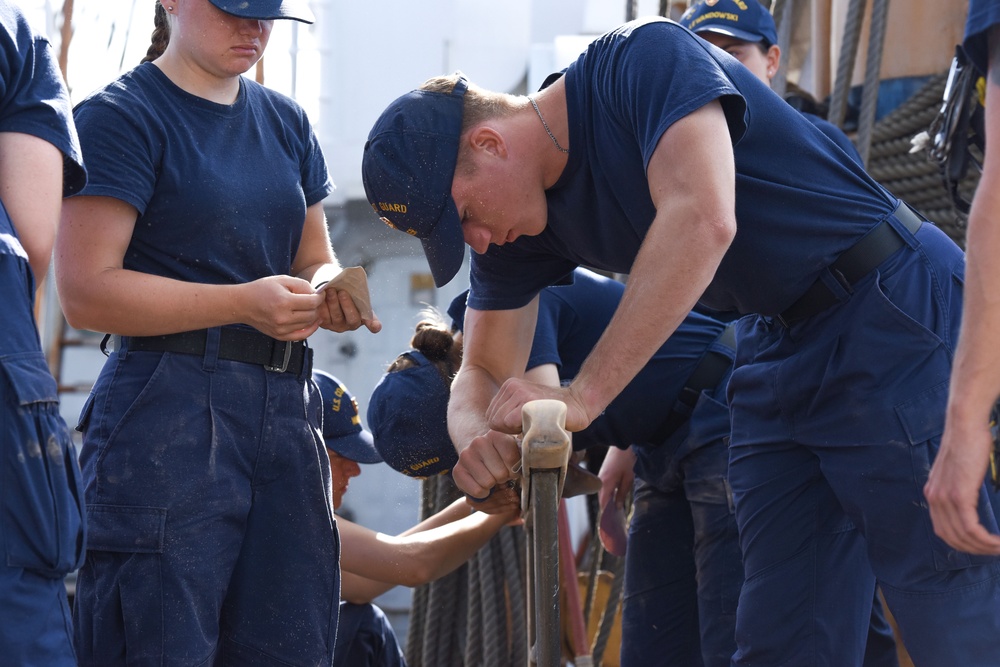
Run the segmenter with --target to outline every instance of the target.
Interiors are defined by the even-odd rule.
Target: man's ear
[[[767,66],[771,76],[774,76],[780,67],[781,49],[778,45],[770,45],[766,54]]]
[[[507,149],[505,140],[502,134],[495,129],[485,125],[481,125],[470,131],[469,138],[470,147],[478,151],[482,151],[490,155],[498,157],[507,157]]]

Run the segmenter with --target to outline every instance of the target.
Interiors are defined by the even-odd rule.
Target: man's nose
[[[482,228],[469,225],[463,228],[463,236],[466,243],[478,254],[483,254],[487,251],[491,238],[489,231]]]

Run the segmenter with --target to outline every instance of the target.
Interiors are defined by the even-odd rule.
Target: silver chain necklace
[[[534,98],[528,97],[531,104],[539,118],[546,132],[558,150],[564,154],[568,154],[569,150],[561,146],[551,130],[550,129],[541,113],[539,108]]]

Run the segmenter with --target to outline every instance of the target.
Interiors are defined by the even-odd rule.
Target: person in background
[[[703,313],[692,312],[602,415],[586,429],[573,434],[573,449],[608,448],[600,473],[603,484],[600,493],[602,540],[609,551],[626,557],[622,619],[621,664],[626,667],[644,665],[651,655],[663,655],[663,665],[728,666],[735,649],[735,611],[744,576],[728,473],[729,414],[725,396],[734,354],[733,326]],[[539,314],[524,378],[554,387],[571,381],[607,326],[623,294],[624,284],[578,267],[571,285],[551,286],[540,293]],[[874,609],[864,665],[868,667],[895,667],[898,663],[891,631],[878,604]],[[624,496],[634,492],[634,500],[626,544],[615,544],[616,531],[609,525],[608,512],[623,512]],[[467,306],[467,291],[453,301],[448,313],[460,329]]]
[[[985,521],[979,510],[980,490],[997,437],[990,430],[991,420],[996,421],[996,413],[991,414],[1000,396],[1000,348],[997,344],[997,333],[1000,329],[1000,167],[1000,74],[1000,3],[989,0],[970,0],[964,48],[976,68],[986,76],[985,105],[986,146],[982,173],[970,208],[966,245],[967,260],[963,311],[960,334],[951,377],[946,419],[941,448],[931,470],[925,489],[935,533],[955,548],[968,553],[1000,555],[1000,538],[994,526]]]
[[[737,59],[760,80],[770,86],[781,65],[781,50],[777,42],[777,29],[772,15],[759,0],[738,3],[734,0],[720,0],[712,3],[696,0],[679,19],[679,23],[710,43],[725,51]],[[812,113],[802,112],[803,116],[811,122],[860,165],[862,161],[857,149],[845,133],[832,123]]]
[[[70,667],[76,665],[70,610],[63,578],[81,565],[84,556],[85,520],[76,450],[69,431],[59,412],[58,389],[46,362],[34,316],[35,291],[48,269],[63,195],[79,191],[87,180],[67,92],[50,42],[32,29],[17,3],[0,0],[0,291],[3,295],[3,312],[0,316],[0,657],[5,664],[35,667]]]
[[[729,418],[725,395],[734,355],[732,329],[713,317],[693,311],[613,402],[587,429],[572,434],[573,450],[608,449],[599,475],[604,482],[599,495],[602,528],[609,528],[610,515],[623,512],[625,496],[633,493],[632,474],[637,478],[626,544],[621,543],[625,527],[601,532],[606,549],[625,557],[620,664],[624,667],[645,666],[654,654],[662,666],[728,667],[735,648],[736,607],[743,576],[735,516],[727,477]],[[556,386],[571,381],[607,326],[621,300],[624,284],[579,267],[573,273],[573,284],[547,287],[539,295],[539,313],[524,377],[538,383]],[[454,299],[447,313],[460,330],[465,320],[468,291]]]
[[[344,289],[314,290],[311,279],[341,270],[330,242],[322,201],[334,189],[322,152],[305,111],[290,99],[243,76],[263,56],[275,19],[314,20],[306,0],[163,0],[156,5],[156,22],[146,60],[79,103],[73,111],[90,177],[85,189],[65,201],[56,243],[56,278],[67,321],[75,327],[113,334],[114,345],[80,417],[82,467],[89,521],[87,558],[79,573],[74,611],[77,652],[82,666],[154,663],[160,665],[329,665],[333,658],[340,599],[339,540],[330,499],[330,471],[322,439],[319,391],[311,380],[312,352],[306,340],[320,328],[339,333],[364,326],[376,333],[382,325]]]
[[[341,599],[339,625],[333,667],[405,667],[405,658],[390,624],[382,610],[372,603],[373,599],[398,585],[414,587],[436,580],[461,566],[504,525],[516,520],[516,511],[507,515],[471,514],[463,500],[459,501],[397,536],[378,533],[340,517],[337,522],[340,534]],[[313,376],[323,400],[323,433],[332,474],[332,493],[334,509],[340,508],[351,479],[361,474],[360,464],[375,464],[383,461],[373,442],[372,434],[361,425],[357,400],[337,378],[323,371],[313,369]],[[399,410],[394,397],[377,391],[380,401],[388,401],[392,410]],[[408,432],[407,442],[425,442]]]

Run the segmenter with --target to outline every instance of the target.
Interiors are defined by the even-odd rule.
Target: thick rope
[[[843,127],[847,105],[847,99],[851,84],[851,78],[856,59],[866,0],[851,0],[847,12],[843,37],[838,60],[835,84],[831,96],[828,117],[828,121],[839,127]]]
[[[505,591],[510,612],[509,626],[511,630],[509,641],[510,663],[512,667],[520,667],[527,664],[527,636],[525,587],[526,583],[526,575],[524,567],[525,545],[525,531],[519,527],[507,527],[500,532],[501,557],[504,569]]]
[[[790,53],[791,32],[794,21],[793,12],[794,0],[775,0],[770,10],[776,23],[778,42],[782,55]],[[779,96],[784,97],[787,89],[787,67],[780,67],[771,81],[771,87]]]
[[[947,74],[942,72],[932,78],[908,100],[876,123],[873,129],[868,169],[870,174],[893,194],[907,202],[936,224],[960,245],[964,247],[966,218],[955,209],[937,164],[930,160],[925,150],[910,154],[910,141],[913,136],[929,128],[940,107]],[[979,173],[974,169],[959,183],[959,191],[970,197],[979,179]]]
[[[609,553],[605,553],[606,569],[612,573],[612,579],[607,601],[602,615],[600,624],[592,646],[592,654],[595,665],[601,665],[609,636],[617,615],[621,602],[624,575],[624,559],[620,558]]]
[[[465,651],[465,665],[483,665],[484,650],[483,645],[483,632],[481,588],[474,583],[479,581],[481,562],[477,556],[470,560],[469,573],[469,609],[467,617],[467,627]]]
[[[880,73],[887,23],[889,0],[874,0],[873,4],[866,61],[866,70],[859,116],[859,123],[856,144],[864,165],[867,166],[872,134],[875,120],[877,101],[880,84]]]
[[[601,561],[601,556],[604,550],[600,541],[599,526],[599,521],[595,518],[592,522],[592,529],[588,539],[587,553],[590,558],[584,558],[585,563],[589,561],[588,578],[583,610],[584,618],[588,625],[592,614],[597,592],[597,583]]]
[[[524,586],[524,530],[518,526],[503,529],[464,566],[443,578],[415,590],[406,652],[408,664],[412,667],[522,667],[526,664],[526,636]],[[436,477],[423,481],[421,517],[425,518],[449,505],[461,495],[449,477]]]
[[[510,664],[510,653],[507,641],[507,623],[506,604],[503,592],[503,576],[502,549],[497,538],[493,538],[480,552],[478,556],[486,563],[480,570],[479,584],[482,592],[484,649],[484,665],[506,666]]]
[[[428,606],[429,586],[419,586],[414,589],[412,595],[408,630],[405,653],[409,667],[423,667],[423,663],[419,660],[425,627]],[[425,480],[421,485],[421,502],[419,517],[421,521],[429,517],[433,512],[434,502],[436,494],[436,485],[434,480]]]

